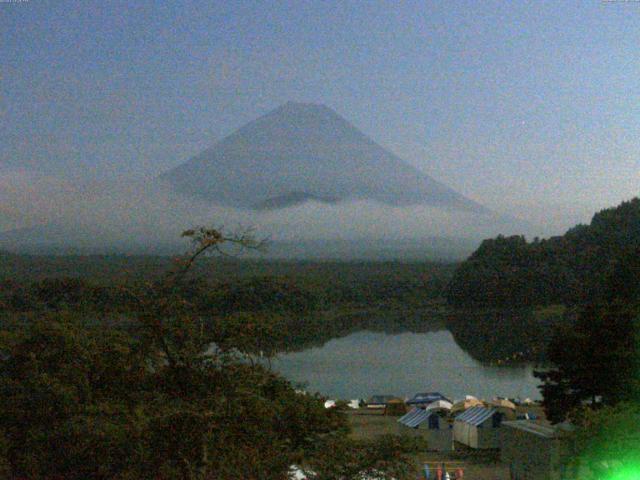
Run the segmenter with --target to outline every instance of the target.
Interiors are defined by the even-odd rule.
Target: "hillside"
[[[320,105],[289,102],[239,129],[196,157],[161,176],[175,191],[194,197],[202,198],[219,205],[253,209],[278,209],[312,200],[329,203],[351,200],[371,200],[390,205],[428,205],[480,213],[487,211],[483,207],[433,179],[377,144],[330,108]]]
[[[561,236],[527,242],[523,236],[499,237],[483,241],[480,246],[457,270],[447,290],[448,303],[457,306],[495,306],[567,304],[581,303],[588,298],[597,298],[607,294],[602,288],[612,271],[624,256],[640,247],[640,198],[635,198],[616,207],[603,210],[595,215],[589,225],[578,225]]]

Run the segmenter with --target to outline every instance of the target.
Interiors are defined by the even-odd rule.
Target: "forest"
[[[250,250],[259,244],[251,238],[202,227],[183,234],[193,240],[192,249],[171,263],[152,266],[153,275],[125,281],[93,277],[32,278],[22,283],[4,278],[1,303],[3,324],[0,333],[0,400],[5,407],[0,412],[0,474],[3,478],[84,479],[182,479],[289,478],[288,471],[295,463],[314,470],[318,479],[348,478],[377,471],[378,478],[405,478],[410,464],[405,457],[415,446],[396,437],[382,438],[375,442],[350,440],[347,420],[342,410],[326,410],[319,395],[299,393],[291,383],[256,360],[281,346],[288,335],[286,320],[312,312],[325,298],[313,289],[300,287],[286,280],[267,277],[236,278],[233,282],[206,277],[206,254],[229,242]],[[7,270],[33,260],[5,255]],[[362,292],[363,300],[380,294],[375,290]],[[383,281],[374,288],[385,291],[388,287]],[[354,302],[351,293],[344,302]],[[53,263],[68,261],[50,258]]]
[[[530,243],[522,236],[501,236],[483,241],[479,248],[457,269],[445,292],[448,303],[457,307],[497,307],[547,305],[581,305],[597,298],[604,300],[612,293],[604,291],[601,287],[623,257],[640,246],[640,198],[634,198],[615,207],[602,210],[594,215],[589,225],[578,225],[560,236],[543,239],[534,238]]]
[[[259,261],[254,259],[228,258],[203,258],[180,286],[180,293],[201,315],[213,318],[226,318],[239,315],[269,318],[279,335],[270,337],[271,345],[260,345],[261,352],[268,353],[301,349],[365,328],[382,331],[422,330],[432,328],[435,322],[444,323],[446,309],[442,299],[445,288],[455,268],[455,264],[444,263]],[[0,320],[11,323],[26,316],[49,312],[71,312],[84,317],[89,316],[99,323],[126,327],[138,308],[137,296],[149,282],[157,281],[172,263],[168,257],[121,256],[49,257],[6,254],[0,256]]]

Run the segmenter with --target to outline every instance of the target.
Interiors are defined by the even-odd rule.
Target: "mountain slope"
[[[280,208],[304,202],[310,199],[331,202],[367,199],[390,205],[430,205],[482,213],[486,209],[426,175],[377,144],[327,106],[290,102],[246,125],[194,158],[161,176],[174,189],[183,194],[200,197],[217,204],[245,208]]]

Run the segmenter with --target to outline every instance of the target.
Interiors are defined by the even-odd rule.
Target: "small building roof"
[[[427,421],[432,414],[435,414],[435,412],[418,408],[413,408],[412,410],[397,420],[400,423],[404,425],[409,427],[414,428],[418,426]]]
[[[455,421],[459,421],[470,424],[476,426],[480,425],[494,414],[496,410],[492,408],[488,408],[477,406],[469,409],[465,411],[456,417],[455,416]]]
[[[555,426],[547,425],[527,420],[518,420],[514,421],[508,421],[502,422],[502,425],[527,432],[544,438],[556,438],[561,436],[572,429],[571,425],[560,424]]]

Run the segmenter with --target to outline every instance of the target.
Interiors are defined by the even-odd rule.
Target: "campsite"
[[[380,395],[371,397],[378,403],[369,405],[363,400],[358,409],[351,404],[347,411],[353,438],[373,440],[385,435],[407,435],[418,439],[418,453],[411,455],[416,477],[425,478],[425,464],[433,473],[443,465],[452,473],[461,468],[464,473],[464,478],[478,480],[510,480],[510,463],[528,458],[528,451],[518,448],[523,439],[504,445],[494,428],[483,428],[493,435],[489,437],[473,437],[481,428],[471,432],[474,424],[492,427],[496,416],[491,413],[503,415],[504,425],[511,424],[511,428],[502,428],[500,432],[504,437],[521,424],[544,432],[549,436],[553,430],[545,419],[542,407],[534,402],[515,405],[505,399],[495,398],[488,403],[469,395],[452,404],[439,398],[442,394],[434,392],[429,394],[419,394],[406,400],[405,417],[409,417],[408,425],[402,425],[403,415],[394,414],[380,406]],[[545,455],[545,442],[535,442],[536,437],[526,445],[536,445],[538,451]],[[427,409],[429,403],[415,407],[421,397],[432,401],[432,408]],[[469,422],[456,422],[455,417],[467,412]],[[459,441],[453,436],[456,423],[460,425]],[[422,416],[411,423],[411,414],[420,412]],[[440,426],[428,418],[440,418]],[[517,478],[548,478],[542,476],[527,477],[521,475]],[[526,416],[536,420],[515,420]],[[452,411],[451,406],[456,406],[451,416],[443,413]],[[483,406],[493,403],[493,409],[488,409]],[[389,394],[389,400],[397,398]],[[507,458],[503,458],[506,447]]]

